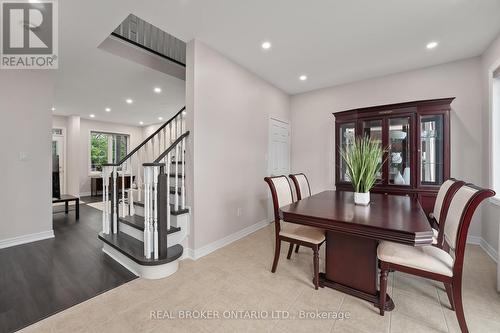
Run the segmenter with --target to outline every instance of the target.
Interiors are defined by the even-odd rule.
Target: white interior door
[[[290,127],[288,123],[271,118],[269,125],[269,137],[268,160],[268,176],[275,176],[284,175],[288,177],[290,170]],[[274,213],[272,199],[270,192],[268,192],[268,221],[274,221]]]
[[[290,137],[289,124],[275,119],[270,119],[270,137],[268,162],[269,164],[269,175],[272,176],[284,175],[288,176],[290,169]]]
[[[62,194],[66,193],[65,172],[65,166],[64,141],[64,136],[62,135],[57,134],[53,134],[52,145],[52,154],[54,155],[58,155],[59,157],[59,168],[60,186],[61,194]]]

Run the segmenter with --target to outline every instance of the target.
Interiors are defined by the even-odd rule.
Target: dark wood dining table
[[[371,302],[377,307],[379,302],[379,292],[377,288],[377,247],[379,242],[385,240],[415,246],[431,244],[433,233],[425,213],[417,200],[411,197],[371,193],[371,200],[369,206],[359,206],[354,204],[353,192],[329,190],[316,194],[280,208],[280,215],[283,221],[320,228],[326,230],[326,247],[325,272],[320,273],[320,286],[332,288]],[[389,294],[386,299],[386,310],[391,311],[395,306]]]

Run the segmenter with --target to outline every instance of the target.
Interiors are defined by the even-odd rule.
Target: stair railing
[[[104,164],[102,168],[103,188],[103,234],[118,233],[118,217],[122,217],[135,214],[134,201],[134,192],[137,192],[137,200],[141,202],[142,196],[143,186],[145,182],[145,171],[143,163],[155,160],[164,151],[182,134],[184,124],[185,106],[172,117],[155,131],[117,163],[112,163]],[[131,177],[128,186],[126,186],[126,177]]]
[[[175,211],[185,210],[185,154],[186,140],[190,132],[188,131],[182,134],[171,144],[169,148],[159,155],[153,163],[143,163],[144,170],[145,190],[144,210],[145,214],[144,239],[144,256],[149,259],[152,255],[156,259],[166,253],[167,245],[166,236],[171,227],[171,206],[170,190],[171,179],[173,176],[175,185],[174,190],[174,201],[173,206]],[[179,186],[181,198],[179,205]],[[174,172],[172,172],[172,163],[174,166]]]

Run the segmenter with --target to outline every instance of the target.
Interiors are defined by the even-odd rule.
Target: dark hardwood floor
[[[76,223],[74,208],[70,206],[70,211],[68,215],[64,215],[64,206],[53,208],[57,212],[53,216],[55,238],[17,246],[0,250],[0,332],[8,332],[15,331],[113,288],[137,278],[133,274],[107,256],[102,251],[102,243],[97,237],[101,227],[102,212],[86,205],[80,204],[80,220]],[[93,201],[88,198],[81,198],[87,203]]]

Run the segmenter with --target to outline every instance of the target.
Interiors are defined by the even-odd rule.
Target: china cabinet
[[[380,158],[383,163],[381,171],[377,176],[378,180],[372,191],[376,193],[404,195],[413,197],[419,200],[425,212],[428,213],[432,211],[439,187],[450,175],[450,105],[454,98],[435,99],[361,108],[334,113],[335,119],[335,140],[336,144],[335,157],[337,162],[335,167],[336,185],[337,190],[353,190],[347,175],[345,162],[340,158],[340,148],[345,147],[352,144],[357,136],[369,136],[388,149]]]

